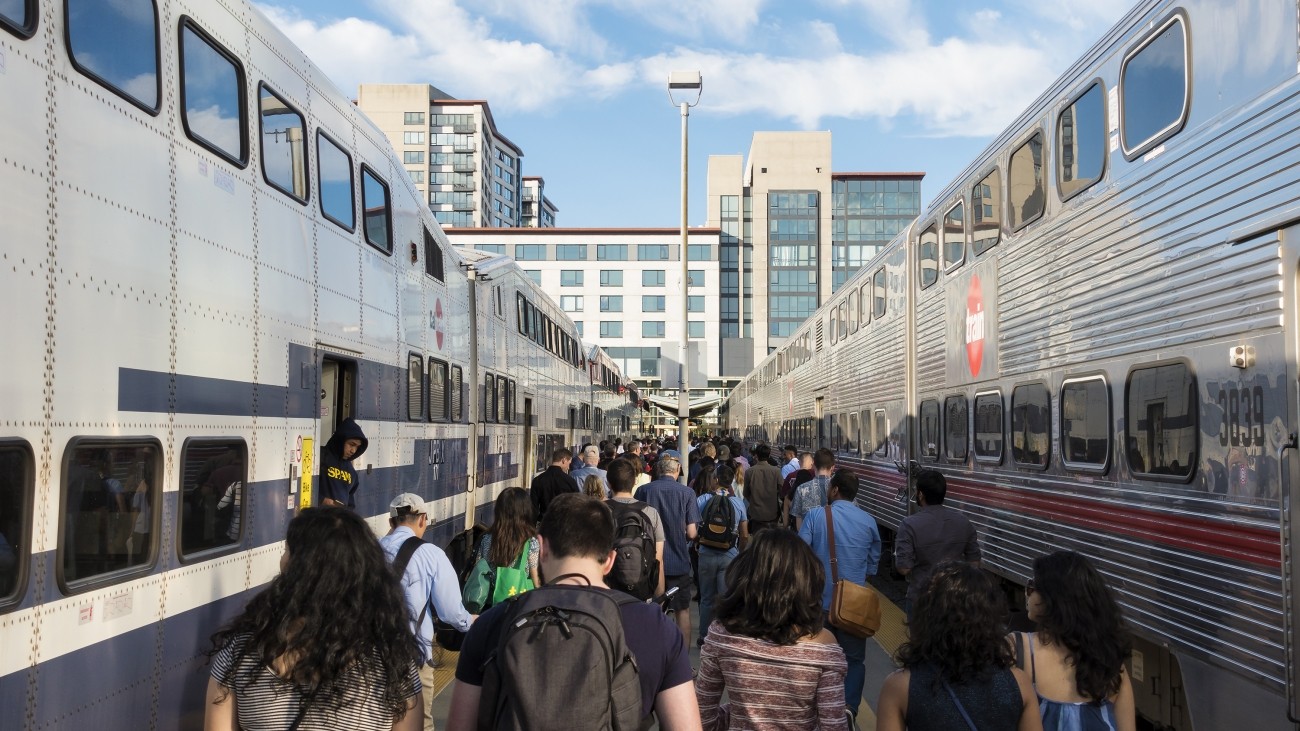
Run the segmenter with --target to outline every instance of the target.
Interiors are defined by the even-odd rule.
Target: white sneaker
[[[860,731],[860,729],[856,722],[856,717],[851,709],[846,708],[846,714],[848,721],[848,725],[851,731]]]

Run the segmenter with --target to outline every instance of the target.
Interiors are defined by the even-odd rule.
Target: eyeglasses
[[[1025,588],[1025,592],[1026,596],[1033,595],[1036,591],[1035,581],[1032,578],[1027,581]]]

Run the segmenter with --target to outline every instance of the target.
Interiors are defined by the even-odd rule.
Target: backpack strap
[[[414,552],[427,542],[418,536],[412,536],[402,544],[392,563],[393,570],[399,578],[404,576],[405,570]],[[417,628],[422,625],[423,620],[429,609],[429,601],[427,597],[416,622]]]
[[[1015,649],[1015,666],[1021,670],[1025,669],[1024,660],[1025,662],[1024,633],[1017,631],[1013,633]]]
[[[1034,633],[1030,632],[1027,637],[1028,641],[1031,675],[1031,682],[1036,688],[1036,664],[1034,654]]]

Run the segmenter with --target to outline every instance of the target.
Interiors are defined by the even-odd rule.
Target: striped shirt
[[[212,658],[211,676],[233,692],[238,726],[245,731],[283,731],[290,727],[299,712],[303,696],[299,687],[280,678],[254,658],[246,657],[235,667],[239,653],[249,638],[247,634],[234,638]],[[356,668],[338,680],[351,688],[345,695],[345,706],[337,712],[325,704],[308,709],[299,727],[299,731],[391,731],[394,720],[382,703],[382,688],[365,686],[361,671]],[[417,666],[412,666],[402,688],[407,698],[421,694],[421,685]]]
[[[823,731],[848,731],[843,685],[847,667],[843,651],[838,645],[807,642],[785,645],[729,633],[719,621],[710,625],[701,654],[701,664],[695,685],[704,731],[720,731],[724,729],[745,729],[755,731],[801,730],[819,728]],[[730,704],[719,705],[724,689]]]

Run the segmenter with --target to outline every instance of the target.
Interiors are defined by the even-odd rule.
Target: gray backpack
[[[639,672],[624,637],[620,605],[638,601],[623,593],[583,586],[549,584],[510,599],[499,626],[499,639],[483,666],[484,674],[479,704],[478,730],[505,729],[512,731],[550,731],[560,729],[582,729],[586,731],[632,731],[641,725],[642,699]]]

